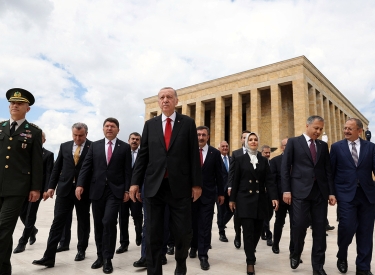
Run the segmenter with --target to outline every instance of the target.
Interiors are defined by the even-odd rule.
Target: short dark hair
[[[241,134],[241,139],[242,137],[242,135],[245,133],[252,133],[248,130],[243,130]]]
[[[264,149],[270,149],[270,146],[266,145],[264,145],[261,147],[261,151],[262,153]]]
[[[129,138],[127,139],[130,139],[131,135],[138,136],[141,138],[141,135],[137,132],[133,132],[129,134]]]
[[[104,126],[106,123],[106,122],[110,122],[115,123],[118,128],[119,128],[119,122],[116,118],[110,117],[106,119],[105,119],[103,123],[103,128]]]
[[[83,128],[84,128],[86,133],[88,132],[88,128],[86,124],[85,123],[77,122],[78,123],[74,123],[72,126],[72,131],[75,127],[75,129],[80,130]]]
[[[316,120],[324,122],[324,120],[321,116],[315,115],[313,115],[309,117],[306,122],[309,126],[311,124]]]
[[[355,121],[357,126],[359,129],[363,129],[363,123],[361,122],[362,121],[356,118],[350,118],[346,121]]]
[[[208,135],[210,135],[210,131],[209,127],[205,126],[198,126],[196,129],[198,130],[196,131],[201,130],[207,130]]]

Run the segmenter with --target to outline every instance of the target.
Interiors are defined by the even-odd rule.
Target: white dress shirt
[[[74,143],[73,144],[72,153],[74,157],[75,150],[77,149],[78,145]],[[86,140],[81,146],[79,154],[80,156],[82,152],[86,142]]]
[[[15,121],[18,123],[17,124],[15,127],[15,132],[21,124],[27,119],[25,118]],[[10,124],[9,126],[11,129],[12,125],[12,124],[14,121],[11,117],[10,119]]]
[[[108,144],[110,140],[109,141],[106,137],[105,139],[105,154],[107,162],[108,164],[108,158],[107,154],[108,152],[109,144]],[[111,140],[112,144],[112,155],[115,149],[115,146],[117,139],[118,138],[113,138],[115,139]]]
[[[168,117],[163,114],[162,115],[162,119],[163,135],[165,132],[165,126],[166,128],[167,119]],[[176,119],[176,112],[175,112],[169,117],[171,120],[171,124],[173,130],[174,123]]]
[[[206,142],[206,145],[202,148],[203,162],[204,164],[207,155],[208,149],[208,145]]]
[[[348,141],[349,150],[352,154],[352,147],[351,143],[354,142],[356,143],[356,148],[358,157],[359,159],[360,153],[360,139],[358,138],[357,140],[353,141],[346,140]]]

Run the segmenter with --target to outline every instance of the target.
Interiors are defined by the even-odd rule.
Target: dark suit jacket
[[[267,158],[263,157],[259,151],[257,155],[258,161],[257,167],[255,170],[250,162],[250,158],[248,154],[242,155],[236,158],[233,184],[230,199],[231,202],[236,202],[236,210],[239,218],[250,218],[267,219],[269,218],[270,206],[269,199],[274,200],[278,200],[276,188]]]
[[[43,179],[41,193],[45,192],[48,190],[48,186],[53,168],[54,164],[54,154],[50,151],[44,148],[43,149]]]
[[[201,202],[205,204],[215,203],[216,199],[216,195],[220,196],[224,196],[223,182],[222,169],[222,162],[221,155],[220,151],[213,147],[209,145],[207,154],[204,163],[202,167],[202,194],[200,198]]]
[[[146,198],[155,196],[161,185],[166,170],[168,170],[168,177],[172,195],[176,198],[191,197],[193,186],[202,186],[202,181],[201,170],[196,127],[194,120],[187,116],[176,113],[176,119],[172,130],[172,134],[168,150],[166,150],[162,125],[161,115],[146,121],[143,131],[140,149],[133,171],[132,185],[137,185],[141,187],[144,180],[144,194]]]
[[[315,165],[313,162],[309,147],[303,134],[300,136],[288,139],[288,142],[282,160],[281,168],[282,192],[291,192],[292,196],[301,199],[305,199],[310,193],[314,184],[314,180],[316,179],[320,191],[324,198],[328,199],[329,195],[335,195],[332,177],[330,159],[327,143],[320,140],[316,140],[317,154],[317,159]]]
[[[221,168],[223,180],[223,186],[224,192],[225,194],[228,190],[229,175],[229,171],[227,171],[222,156],[220,156],[222,161],[221,160],[221,164],[222,168]],[[227,156],[228,160],[228,165],[230,168],[230,164],[232,161],[232,156],[231,158],[228,154]]]
[[[91,178],[90,193],[89,198],[92,200],[99,200],[103,195],[106,183],[108,184],[114,196],[119,199],[123,199],[125,191],[129,190],[131,175],[131,161],[132,163],[130,145],[118,139],[116,141],[110,162],[107,164],[105,148],[105,139],[100,140],[92,143],[85,159],[78,177],[78,182],[77,186],[87,188],[89,179]]]
[[[57,196],[64,197],[68,196],[72,189],[74,179],[76,179],[76,186],[78,182],[78,176],[87,153],[90,147],[91,143],[87,138],[86,140],[85,146],[82,151],[77,165],[75,165],[72,152],[74,143],[74,141],[69,141],[61,144],[60,147],[59,153],[52,171],[51,177],[49,182],[48,189],[54,189],[58,186],[56,193]]]
[[[338,202],[342,201],[349,202],[353,200],[357,190],[357,183],[359,183],[370,203],[375,203],[375,186],[372,177],[372,173],[375,173],[375,144],[364,140],[360,139],[360,148],[358,166],[355,165],[351,152],[348,145],[348,141],[345,139],[331,145],[331,157],[332,171],[336,194]]]
[[[236,150],[232,152],[231,163],[230,161],[229,172],[228,187],[232,187],[232,183],[234,178],[235,162],[236,158],[242,155],[244,155],[243,151],[243,147],[240,147],[242,148]]]
[[[270,166],[271,172],[274,178],[275,183],[276,183],[279,199],[280,200],[282,200],[283,197],[281,183],[281,165],[283,154],[280,155],[275,157],[270,160]]]
[[[26,120],[22,123],[12,135],[10,135],[10,120],[0,122],[0,196],[4,197],[9,196],[28,196],[29,192],[32,191],[41,190],[42,184],[43,174],[42,143],[41,130]]]

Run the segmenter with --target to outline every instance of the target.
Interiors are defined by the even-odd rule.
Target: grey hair
[[[363,129],[363,123],[361,122],[362,121],[356,118],[350,118],[346,121],[355,121],[358,128],[359,129]],[[368,130],[368,127],[367,128]]]
[[[267,145],[263,145],[261,148],[261,152],[263,152],[264,149],[268,149],[271,147]]]
[[[309,126],[310,125],[316,120],[323,122],[324,122],[324,119],[321,117],[317,115],[312,115],[314,116],[310,116],[307,120],[306,122]]]
[[[88,133],[88,128],[86,124],[85,123],[77,122],[78,123],[74,123],[72,126],[72,131],[75,127],[75,129],[80,130],[83,128],[84,128],[86,133]]]
[[[161,88],[159,92],[163,90],[169,89],[173,90],[176,98],[178,98],[178,97],[177,93],[175,89],[171,87],[163,87],[162,90]]]

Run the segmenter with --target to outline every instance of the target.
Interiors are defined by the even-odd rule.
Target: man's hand
[[[229,202],[229,207],[232,212],[234,212],[236,208],[236,203],[234,202]]]
[[[279,201],[277,200],[272,200],[272,204],[275,211],[277,211],[279,206]]]
[[[52,199],[53,199],[54,193],[55,190],[53,189],[48,189],[47,192],[48,197]]]
[[[287,204],[291,205],[292,199],[292,194],[289,192],[285,192],[287,193],[283,193],[283,201]]]
[[[130,199],[134,202],[136,202],[137,198],[137,194],[139,193],[139,187],[138,185],[134,185],[130,187],[129,192]]]
[[[198,186],[194,186],[193,188],[192,186],[192,194],[193,202],[194,202],[201,196],[202,192],[202,188]]]
[[[49,197],[47,192],[44,192],[43,195],[43,201],[46,201]]]
[[[35,191],[30,191],[29,194],[29,199],[28,197],[29,202],[35,202],[39,199],[40,195],[40,191],[37,191],[33,190]]]
[[[123,202],[127,202],[129,199],[129,193],[127,192],[124,193]]]
[[[329,203],[332,207],[333,206],[335,205],[337,201],[334,195],[330,195],[329,198]]]
[[[81,200],[81,196],[84,191],[84,188],[82,187],[76,187],[75,194],[78,200]]]
[[[221,206],[223,204],[225,199],[224,196],[218,196],[218,202]]]

